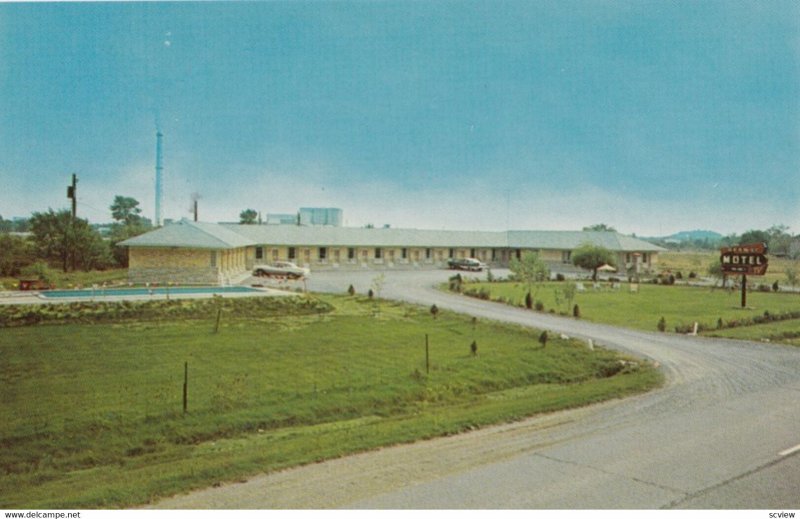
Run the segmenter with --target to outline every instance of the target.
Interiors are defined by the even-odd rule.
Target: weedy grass
[[[122,507],[145,503],[159,497],[283,468],[388,445],[460,432],[472,428],[645,391],[661,384],[661,374],[647,362],[621,362],[621,355],[601,348],[591,351],[579,342],[554,338],[542,349],[535,330],[478,320],[444,311],[432,320],[427,308],[349,297],[327,296],[316,299],[310,314],[307,304],[284,302],[257,315],[227,312],[215,334],[215,318],[200,311],[196,319],[188,315],[94,324],[36,325],[0,329],[0,378],[3,388],[0,412],[0,508]],[[188,363],[188,412],[182,413],[184,363]],[[429,365],[425,355],[425,334],[429,345]],[[469,346],[476,341],[477,355]]]

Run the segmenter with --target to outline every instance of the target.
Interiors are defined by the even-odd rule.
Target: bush
[[[676,272],[675,277],[676,279],[681,280],[683,279],[682,273],[683,272],[680,271]]]
[[[548,341],[548,336],[547,331],[543,331],[540,335],[538,340],[542,347],[546,347],[547,339]]]
[[[666,321],[664,317],[662,316],[658,322],[657,324],[657,328],[660,332],[664,332],[666,329]]]
[[[560,281],[565,281],[565,276],[562,274],[561,273],[557,273],[556,276],[556,281],[562,282]]]
[[[439,310],[436,304],[433,304],[430,309],[430,313],[431,313],[434,319],[436,319],[439,312]]]
[[[689,279],[693,279],[697,278],[697,274],[693,271],[690,271],[689,276],[688,274]]]
[[[528,310],[533,308],[533,302],[532,297],[530,292],[528,292],[525,297],[525,306]]]
[[[350,296],[354,296],[356,292],[352,284],[351,284],[348,289],[347,291]]]
[[[780,287],[779,286],[778,281],[775,281],[772,286],[772,290],[775,292],[778,292]]]
[[[573,308],[573,317],[579,319],[581,315],[580,313],[580,309],[578,304],[575,304]]]
[[[534,306],[535,310],[540,312],[544,311],[544,303],[541,301],[536,301]]]
[[[369,299],[373,299],[374,297],[374,293],[372,288],[371,287],[368,291],[368,297]]]
[[[771,287],[769,285],[765,284],[761,283],[763,284],[759,284],[757,288],[759,292],[769,292],[771,291]]]

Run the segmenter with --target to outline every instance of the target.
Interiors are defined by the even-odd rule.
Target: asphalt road
[[[652,359],[660,364],[668,379],[665,388],[636,397],[558,413],[449,438],[396,447],[256,478],[244,484],[211,489],[162,502],[155,507],[292,508],[450,509],[656,509],[661,508],[800,509],[800,348],[633,331],[527,311],[434,290],[433,285],[449,277],[447,271],[386,272],[380,295],[497,320],[523,324],[583,338],[592,338],[596,343]],[[370,288],[378,273],[360,272],[315,272],[308,285],[311,290],[343,293],[351,283],[362,294]]]

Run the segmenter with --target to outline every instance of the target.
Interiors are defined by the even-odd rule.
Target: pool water
[[[50,290],[41,292],[40,296],[46,298],[84,298],[126,296],[169,295],[192,294],[215,294],[238,293],[251,293],[258,292],[257,289],[241,286],[231,286],[227,287],[164,287],[142,288],[111,288],[105,289],[101,288],[93,289],[67,290]]]

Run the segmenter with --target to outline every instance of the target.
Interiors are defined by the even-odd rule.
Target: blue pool
[[[257,289],[241,286],[230,286],[228,287],[164,287],[142,288],[106,288],[71,290],[50,290],[41,292],[40,296],[46,298],[84,298],[103,297],[165,295],[208,294],[253,293],[258,292]]]

